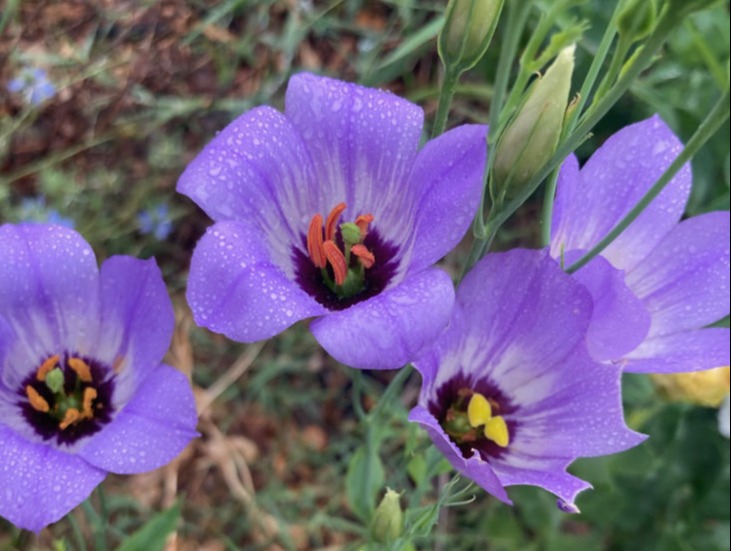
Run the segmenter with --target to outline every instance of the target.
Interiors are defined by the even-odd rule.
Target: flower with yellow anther
[[[509,433],[506,421],[502,416],[493,416],[491,404],[481,393],[474,393],[471,398],[469,403],[467,412],[470,425],[474,428],[484,427],[482,432],[486,438],[501,447],[507,447],[509,443]]]

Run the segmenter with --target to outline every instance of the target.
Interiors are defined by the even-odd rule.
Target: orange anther
[[[323,239],[322,230],[323,218],[319,213],[312,218],[308,231],[307,238],[307,245],[308,253],[314,265],[318,268],[324,268],[327,264],[327,262],[323,248]]]
[[[325,241],[329,241],[334,240],[336,227],[338,221],[341,215],[346,208],[346,203],[340,203],[334,207],[328,216],[325,225]]]
[[[367,269],[371,268],[375,262],[375,256],[362,244],[354,244],[351,249],[352,254],[358,257],[358,261]]]
[[[346,278],[348,269],[343,252],[341,251],[333,241],[325,241],[323,247],[328,261],[332,267],[336,285],[342,285]]]
[[[360,230],[361,235],[361,239],[364,239],[366,237],[370,223],[374,221],[374,216],[371,214],[363,214],[356,217],[355,223]]]
[[[82,419],[82,415],[76,408],[70,408],[65,412],[63,420],[59,424],[59,429],[64,430],[71,425]]]
[[[92,387],[86,387],[83,392],[82,415],[83,418],[93,418],[93,411],[92,406],[95,399],[97,398],[98,394],[96,389]]]
[[[36,379],[41,382],[45,381],[46,375],[55,368],[58,364],[60,359],[58,355],[54,355],[43,362],[39,368],[36,375]]]
[[[84,382],[92,382],[91,368],[86,362],[79,358],[70,358],[68,361],[68,365],[77,375],[80,380]]]
[[[30,385],[26,385],[26,393],[28,398],[31,405],[35,410],[43,413],[47,413],[50,409],[48,402]]]

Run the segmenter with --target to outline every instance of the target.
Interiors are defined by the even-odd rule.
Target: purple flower
[[[118,255],[109,259],[98,269],[92,249],[75,231],[57,225],[0,225],[0,356],[0,514],[21,528],[37,531],[61,518],[89,495],[108,473],[138,473],[158,468],[173,459],[196,434],[196,412],[192,391],[184,374],[160,362],[171,341],[174,320],[171,303],[156,263]]]
[[[269,107],[254,108],[224,129],[188,167],[178,182],[178,190],[192,198],[216,222],[200,241],[193,256],[187,296],[197,323],[238,341],[251,342],[274,336],[298,320],[317,316],[310,327],[319,343],[337,360],[357,368],[386,369],[400,367],[437,336],[447,323],[455,297],[452,283],[446,272],[430,267],[456,245],[469,226],[479,200],[486,153],[486,127],[474,125],[458,127],[418,149],[424,116],[420,108],[389,93],[302,73],[290,79],[283,114]]]
[[[63,216],[55,209],[48,207],[45,196],[39,195],[40,196],[24,198],[19,205],[19,212],[18,216],[21,221],[46,222],[74,229],[75,224],[74,220]]]
[[[56,92],[56,87],[49,80],[45,70],[38,68],[24,67],[18,76],[10,81],[7,86],[7,90],[12,93],[21,93],[24,97],[27,103],[35,106],[54,96]]]
[[[710,212],[680,222],[692,185],[690,167],[686,166],[629,228],[598,257],[574,275],[591,293],[595,301],[594,313],[588,335],[589,352],[597,359],[619,361],[631,372],[684,372],[729,365],[729,329],[704,327],[729,314],[729,212]],[[656,116],[645,121],[626,127],[607,140],[581,168],[573,155],[564,164],[560,174],[552,234],[551,254],[569,265],[608,233],[648,190],[681,151],[682,144],[660,118]]]
[[[471,479],[500,500],[510,503],[504,487],[518,484],[539,486],[558,495],[561,510],[576,512],[575,496],[591,485],[565,472],[573,459],[620,452],[641,442],[644,437],[627,429],[623,420],[620,392],[621,368],[592,361],[585,347],[585,333],[591,316],[592,302],[588,293],[559,267],[546,251],[513,250],[507,253],[488,255],[474,267],[459,287],[452,321],[437,342],[413,362],[424,378],[418,403],[408,418],[424,426],[437,447],[461,474]]]
[[[137,217],[138,222],[141,232],[147,235],[152,234],[157,240],[164,240],[169,236],[172,230],[172,223],[167,205],[163,204],[154,207],[150,207],[140,212]]]

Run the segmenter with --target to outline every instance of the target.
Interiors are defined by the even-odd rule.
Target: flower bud
[[[458,72],[465,71],[475,66],[487,50],[499,18],[505,0],[451,0],[446,9],[446,20],[438,39],[438,48],[439,54],[446,67],[454,67]]]
[[[719,407],[730,390],[730,367],[720,367],[713,369],[686,373],[664,374],[651,374],[651,379],[662,395],[668,400],[691,403],[708,407]]]
[[[372,534],[374,539],[380,543],[389,543],[394,541],[402,535],[404,524],[404,517],[400,502],[400,494],[388,488],[387,487],[386,493],[377,508],[374,515],[372,525]]]
[[[641,40],[650,34],[654,29],[656,22],[656,9],[655,0],[627,0],[618,16],[617,24],[619,33],[633,42]]]
[[[543,76],[538,78],[529,91],[523,104],[498,141],[494,165],[492,171],[491,192],[494,202],[498,204],[507,198],[512,198],[533,177],[555,152],[561,133],[568,102],[574,63],[575,44],[563,49]]]

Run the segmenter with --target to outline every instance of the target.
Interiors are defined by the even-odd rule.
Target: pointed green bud
[[[505,0],[450,0],[446,10],[446,17],[444,26],[438,38],[438,51],[444,65],[449,68],[454,68],[458,73],[473,68],[486,52],[497,24]]]
[[[380,543],[390,543],[396,540],[402,535],[404,526],[404,517],[400,502],[401,495],[387,487],[386,493],[377,508],[374,515],[371,529],[373,538]]]
[[[351,222],[347,222],[340,225],[341,234],[345,243],[351,245],[357,244],[361,242],[361,233],[360,229],[356,224]]]
[[[619,14],[617,22],[619,34],[625,38],[633,42],[641,40],[650,34],[654,30],[657,19],[656,0],[626,0]]]
[[[55,394],[57,394],[63,390],[64,384],[64,378],[63,371],[57,367],[52,370],[46,374],[45,381],[46,386]]]
[[[562,131],[564,117],[567,107],[574,64],[575,44],[563,49],[543,76],[539,78],[531,87],[524,102],[500,138],[497,147],[490,186],[494,203],[499,204],[504,200],[514,197],[554,154]]]

